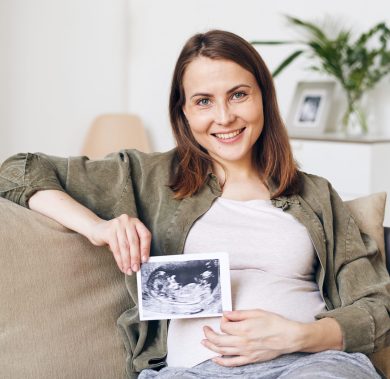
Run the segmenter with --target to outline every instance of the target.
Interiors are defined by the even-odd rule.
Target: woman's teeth
[[[234,137],[240,134],[245,128],[243,128],[236,131],[228,133],[217,133],[213,134],[218,138],[223,139],[229,139]]]

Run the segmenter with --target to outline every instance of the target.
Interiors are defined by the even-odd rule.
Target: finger
[[[264,315],[266,312],[259,309],[254,309],[252,310],[242,310],[228,311],[224,311],[223,314],[224,318],[229,320],[232,321],[242,321],[247,319],[250,318],[258,317]]]
[[[121,228],[117,230],[117,236],[119,247],[121,258],[122,263],[124,270],[126,274],[130,275],[132,274],[130,257],[130,247],[128,241],[126,230],[125,228]]]
[[[138,222],[135,226],[136,229],[140,240],[140,246],[141,260],[143,263],[147,261],[149,257],[150,253],[151,237],[152,237],[150,232],[145,226],[142,222]]]
[[[250,327],[247,320],[243,320],[245,321],[222,321],[220,327],[221,331],[226,334],[234,336],[240,336],[242,337],[247,335],[250,331],[249,329]]]
[[[140,264],[140,243],[136,228],[135,228],[134,224],[131,224],[126,227],[127,240],[128,240],[130,247],[130,249],[131,269],[135,272],[139,270]]]
[[[220,328],[223,333],[239,336],[248,336],[253,332],[254,322],[258,325],[259,323],[264,322],[269,315],[273,315],[271,313],[259,310],[245,310],[243,311],[239,311],[225,312],[221,320]]]
[[[125,273],[122,262],[119,246],[118,241],[116,235],[114,235],[109,241],[109,247],[113,254],[115,260],[120,270]]]
[[[240,337],[230,335],[226,334],[221,334],[217,333],[214,331],[209,327],[205,326],[204,329],[204,333],[208,341],[214,345],[217,346],[232,347],[236,347],[240,348],[245,344],[244,340]]]
[[[252,363],[269,361],[281,355],[279,352],[272,351],[268,350],[258,350],[255,354],[251,353],[252,354],[246,354],[242,355],[238,354],[235,356],[221,356],[212,358],[213,362],[214,362],[222,366],[231,367],[236,366],[240,366]]]
[[[240,349],[236,347],[226,346],[219,346],[214,344],[209,340],[202,340],[201,344],[210,350],[211,350],[221,355],[239,355],[240,353]]]
[[[216,357],[212,359],[213,362],[222,366],[228,367],[232,367],[245,365],[253,362],[251,360],[249,357],[245,356],[235,356],[233,357]]]

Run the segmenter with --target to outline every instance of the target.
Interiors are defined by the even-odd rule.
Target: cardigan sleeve
[[[26,207],[31,196],[38,191],[45,190],[59,190],[67,193],[76,200],[90,209],[100,217],[107,219],[114,217],[124,211],[122,204],[125,199],[127,206],[126,212],[134,217],[137,215],[134,197],[131,172],[131,151],[124,151],[118,153],[114,153],[101,160],[91,160],[86,157],[77,157],[63,158],[37,153],[17,154],[7,159],[0,168],[0,196]]]
[[[390,344],[390,278],[380,252],[374,240],[366,234],[361,233],[355,221],[335,191],[331,187],[330,191],[333,217],[332,227],[333,241],[333,250],[328,257],[333,260],[334,273],[333,273],[338,295],[340,300],[340,305],[334,309],[320,314],[316,318],[331,317],[337,320],[341,327],[344,341],[344,350],[350,352],[358,351],[365,353],[376,351]]]

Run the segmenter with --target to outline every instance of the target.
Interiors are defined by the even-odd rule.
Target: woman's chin
[[[209,152],[211,156],[214,160],[223,164],[224,163],[231,165],[234,164],[242,164],[247,161],[250,166],[251,164],[251,149],[250,151],[230,152],[223,153],[219,152],[218,153],[210,152],[209,150]]]

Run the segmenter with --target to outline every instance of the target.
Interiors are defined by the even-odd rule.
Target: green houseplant
[[[379,23],[355,39],[350,30],[340,29],[333,38],[314,23],[289,16],[286,17],[290,25],[298,29],[304,38],[294,41],[253,41],[252,45],[275,45],[290,44],[299,45],[298,49],[285,58],[273,72],[274,78],[279,74],[296,59],[301,56],[307,56],[312,62],[310,69],[331,75],[341,86],[345,93],[347,101],[347,107],[342,119],[345,130],[351,122],[358,123],[365,134],[368,130],[367,119],[360,102],[364,93],[375,86],[383,77],[390,73],[390,50],[387,45],[390,39],[390,30],[385,23]]]

